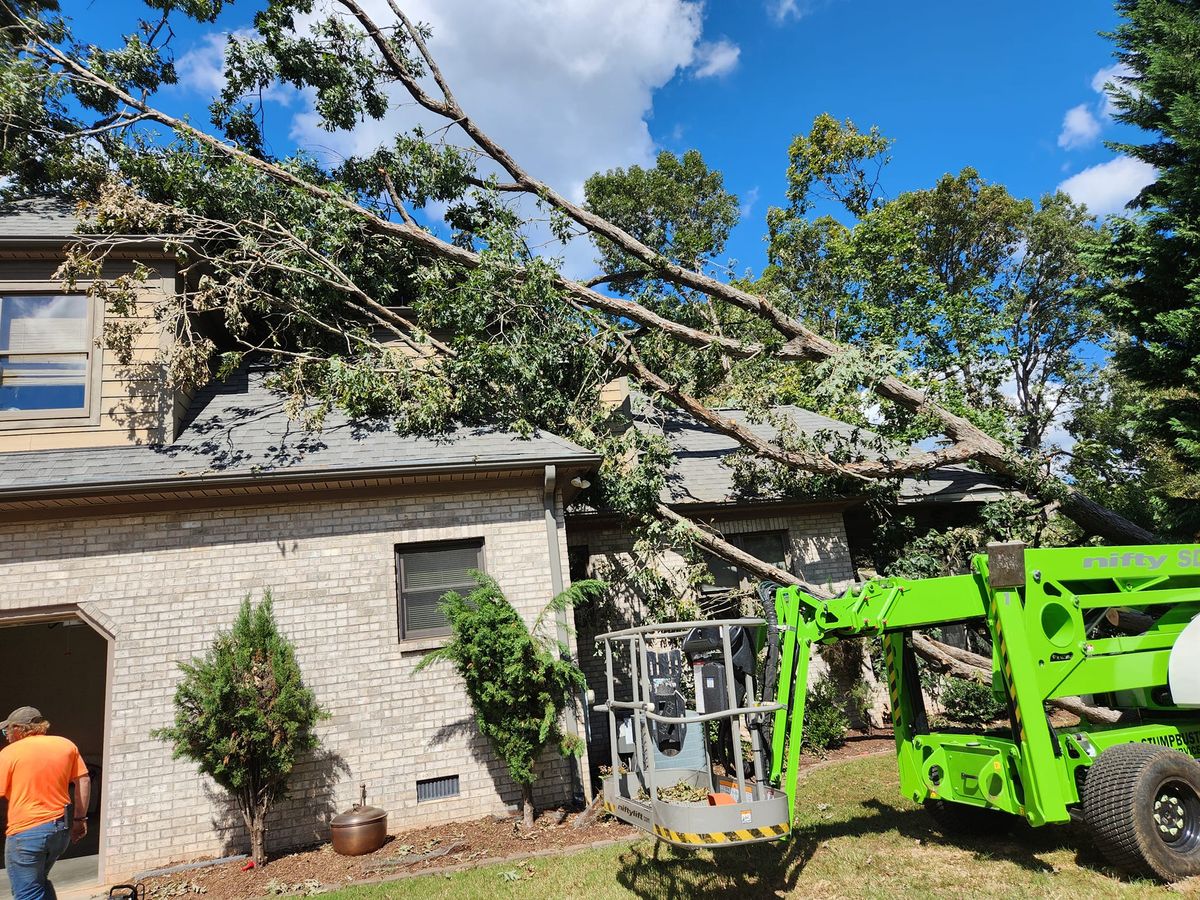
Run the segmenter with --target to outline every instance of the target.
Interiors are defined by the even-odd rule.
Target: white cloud
[[[1111,83],[1115,86],[1128,88],[1129,86],[1122,83],[1121,79],[1133,76],[1133,71],[1124,62],[1119,62],[1113,65],[1098,70],[1093,77],[1091,83],[1092,89],[1103,96],[1100,105],[1100,113],[1106,118],[1112,118],[1116,110],[1112,95],[1106,89],[1106,84]]]
[[[225,49],[229,35],[225,33],[207,34],[200,43],[181,55],[175,62],[180,87],[203,94],[217,94],[224,88],[226,81],[223,71]]]
[[[527,170],[573,200],[582,200],[584,180],[593,173],[618,166],[653,165],[656,151],[647,122],[653,112],[653,93],[680,73],[698,65],[714,67],[709,75],[728,64],[728,52],[701,58],[703,4],[690,0],[493,0],[483,13],[477,0],[405,0],[404,9],[411,19],[431,26],[430,49],[464,109]],[[405,92],[396,91],[384,120],[364,122],[350,132],[331,134],[321,129],[311,103],[293,119],[291,137],[301,146],[333,158],[369,153],[385,140],[418,124],[436,128],[445,124],[418,109]],[[572,246],[567,253],[567,270],[575,275],[591,274],[591,246]],[[362,0],[367,10],[381,22],[392,21],[386,0]],[[448,138],[461,144],[466,138],[456,130]]]
[[[1112,96],[1106,88],[1109,83],[1120,85],[1120,79],[1131,76],[1134,72],[1121,62],[1099,69],[1091,78],[1091,88],[1101,96],[1093,104],[1083,103],[1068,110],[1064,117],[1063,124],[1058,139],[1058,147],[1069,150],[1089,146],[1098,138],[1104,126],[1112,119],[1116,109]]]
[[[767,0],[766,4],[769,16],[779,25],[789,20],[799,20],[812,12],[823,4],[824,0]]]
[[[1100,135],[1101,125],[1087,104],[1081,104],[1069,110],[1064,117],[1062,128],[1058,138],[1058,146],[1068,150],[1089,145]]]
[[[740,54],[740,48],[735,44],[723,38],[715,42],[701,42],[696,49],[696,61],[695,74],[698,78],[721,76],[729,73],[737,66]]]
[[[1105,163],[1089,167],[1065,180],[1057,187],[1069,195],[1077,202],[1085,204],[1092,214],[1099,216],[1121,211],[1127,203],[1135,197],[1141,189],[1155,180],[1156,172],[1153,166],[1130,156],[1120,156]]]
[[[231,37],[241,40],[254,39],[254,30],[246,28],[229,33],[213,33],[205,35],[201,42],[182,54],[175,62],[178,79],[177,87],[207,96],[215,96],[225,88],[224,64],[226,47]],[[296,95],[296,91],[289,86],[276,84],[264,91],[264,98],[287,106]]]
[[[760,190],[758,186],[755,186],[746,191],[739,206],[739,215],[742,220],[749,219],[756,204],[759,198]]]

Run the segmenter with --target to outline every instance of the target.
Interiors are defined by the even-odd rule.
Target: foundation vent
[[[458,796],[460,792],[459,775],[452,775],[433,779],[418,780],[416,784],[417,796],[417,801],[421,802],[445,799]]]

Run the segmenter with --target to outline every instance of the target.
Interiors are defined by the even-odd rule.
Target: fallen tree
[[[65,277],[101,273],[103,258],[130,232],[170,234],[192,288],[172,311],[184,350],[170,360],[181,381],[201,379],[217,343],[187,325],[194,316],[216,312],[237,352],[223,354],[223,367],[233,366],[249,351],[267,352],[288,366],[283,381],[292,389],[367,415],[394,416],[418,431],[473,416],[512,428],[549,427],[604,451],[607,500],[625,514],[660,520],[678,535],[764,578],[822,591],[744,552],[659,500],[663,469],[632,476],[655,453],[635,436],[606,434],[591,398],[605,381],[621,374],[764,461],[801,472],[854,484],[916,476],[949,463],[970,463],[996,473],[1076,522],[1084,533],[1115,542],[1149,543],[1156,537],[1041,470],[1028,456],[893,373],[865,373],[858,382],[884,402],[935,425],[944,447],[833,453],[801,442],[766,439],[696,391],[675,359],[766,360],[834,380],[861,365],[861,350],[831,341],[769,298],[684,264],[529,173],[458,101],[428,44],[429,34],[391,0],[386,22],[355,0],[333,0],[323,15],[301,0],[271,0],[257,18],[255,37],[232,39],[212,132],[160,107],[154,94],[175,77],[168,52],[170,4],[121,48],[102,52],[76,40],[39,4],[0,0],[8,68],[19,73],[26,103],[10,102],[3,109],[5,134],[20,132],[43,154],[78,153],[77,172],[101,172],[89,183],[69,187],[87,200],[92,232],[66,266]],[[424,132],[395,136],[373,153],[330,170],[305,159],[278,160],[263,150],[261,93],[279,82],[310,90],[326,127],[349,128],[359,117],[381,118],[393,90],[441,121],[440,133],[466,137],[466,147],[433,142]],[[670,304],[653,295],[622,296],[610,290],[624,275],[609,271],[585,283],[567,277],[528,248],[512,197],[548,210],[556,235],[587,235],[689,301]],[[929,660],[980,675],[991,668],[922,637],[919,647]],[[434,200],[446,203],[454,234],[447,239],[418,223],[414,211]],[[128,286],[96,278],[92,286],[120,313]],[[697,311],[717,306],[737,312],[744,327],[719,326]],[[220,3],[181,7],[206,22],[217,19]],[[61,101],[66,93],[95,118],[85,122]],[[177,141],[170,145],[146,132],[153,125],[167,128]],[[492,387],[508,383],[504,409]],[[106,335],[119,350],[120,333]]]

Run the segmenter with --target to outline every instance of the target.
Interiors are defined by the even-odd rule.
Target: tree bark
[[[256,868],[266,864],[265,842],[267,829],[266,820],[269,807],[269,801],[262,801],[255,799],[249,799],[242,796],[242,812],[250,840],[251,859]]]
[[[532,784],[521,784],[522,796],[523,827],[527,830],[531,830],[534,826],[534,811],[533,788]]]
[[[940,672],[986,684],[992,684],[992,662],[989,658],[958,648],[951,647],[917,632],[912,633],[913,648]],[[1047,704],[1076,715],[1094,724],[1113,724],[1123,721],[1124,715],[1118,711],[1103,707],[1097,707],[1086,704],[1078,697],[1048,699]]]

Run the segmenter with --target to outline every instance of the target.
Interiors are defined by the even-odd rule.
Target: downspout
[[[544,513],[551,574],[553,596],[557,596],[565,590],[555,508],[556,504],[557,476],[556,465],[546,465],[544,472]],[[580,764],[572,763],[570,767],[572,775],[572,791],[577,802],[591,803],[590,783],[580,775]],[[566,618],[566,609],[555,613],[558,640],[564,648],[569,648],[570,631]],[[575,703],[573,703],[571,713],[565,717],[568,734],[579,739],[579,726]]]

